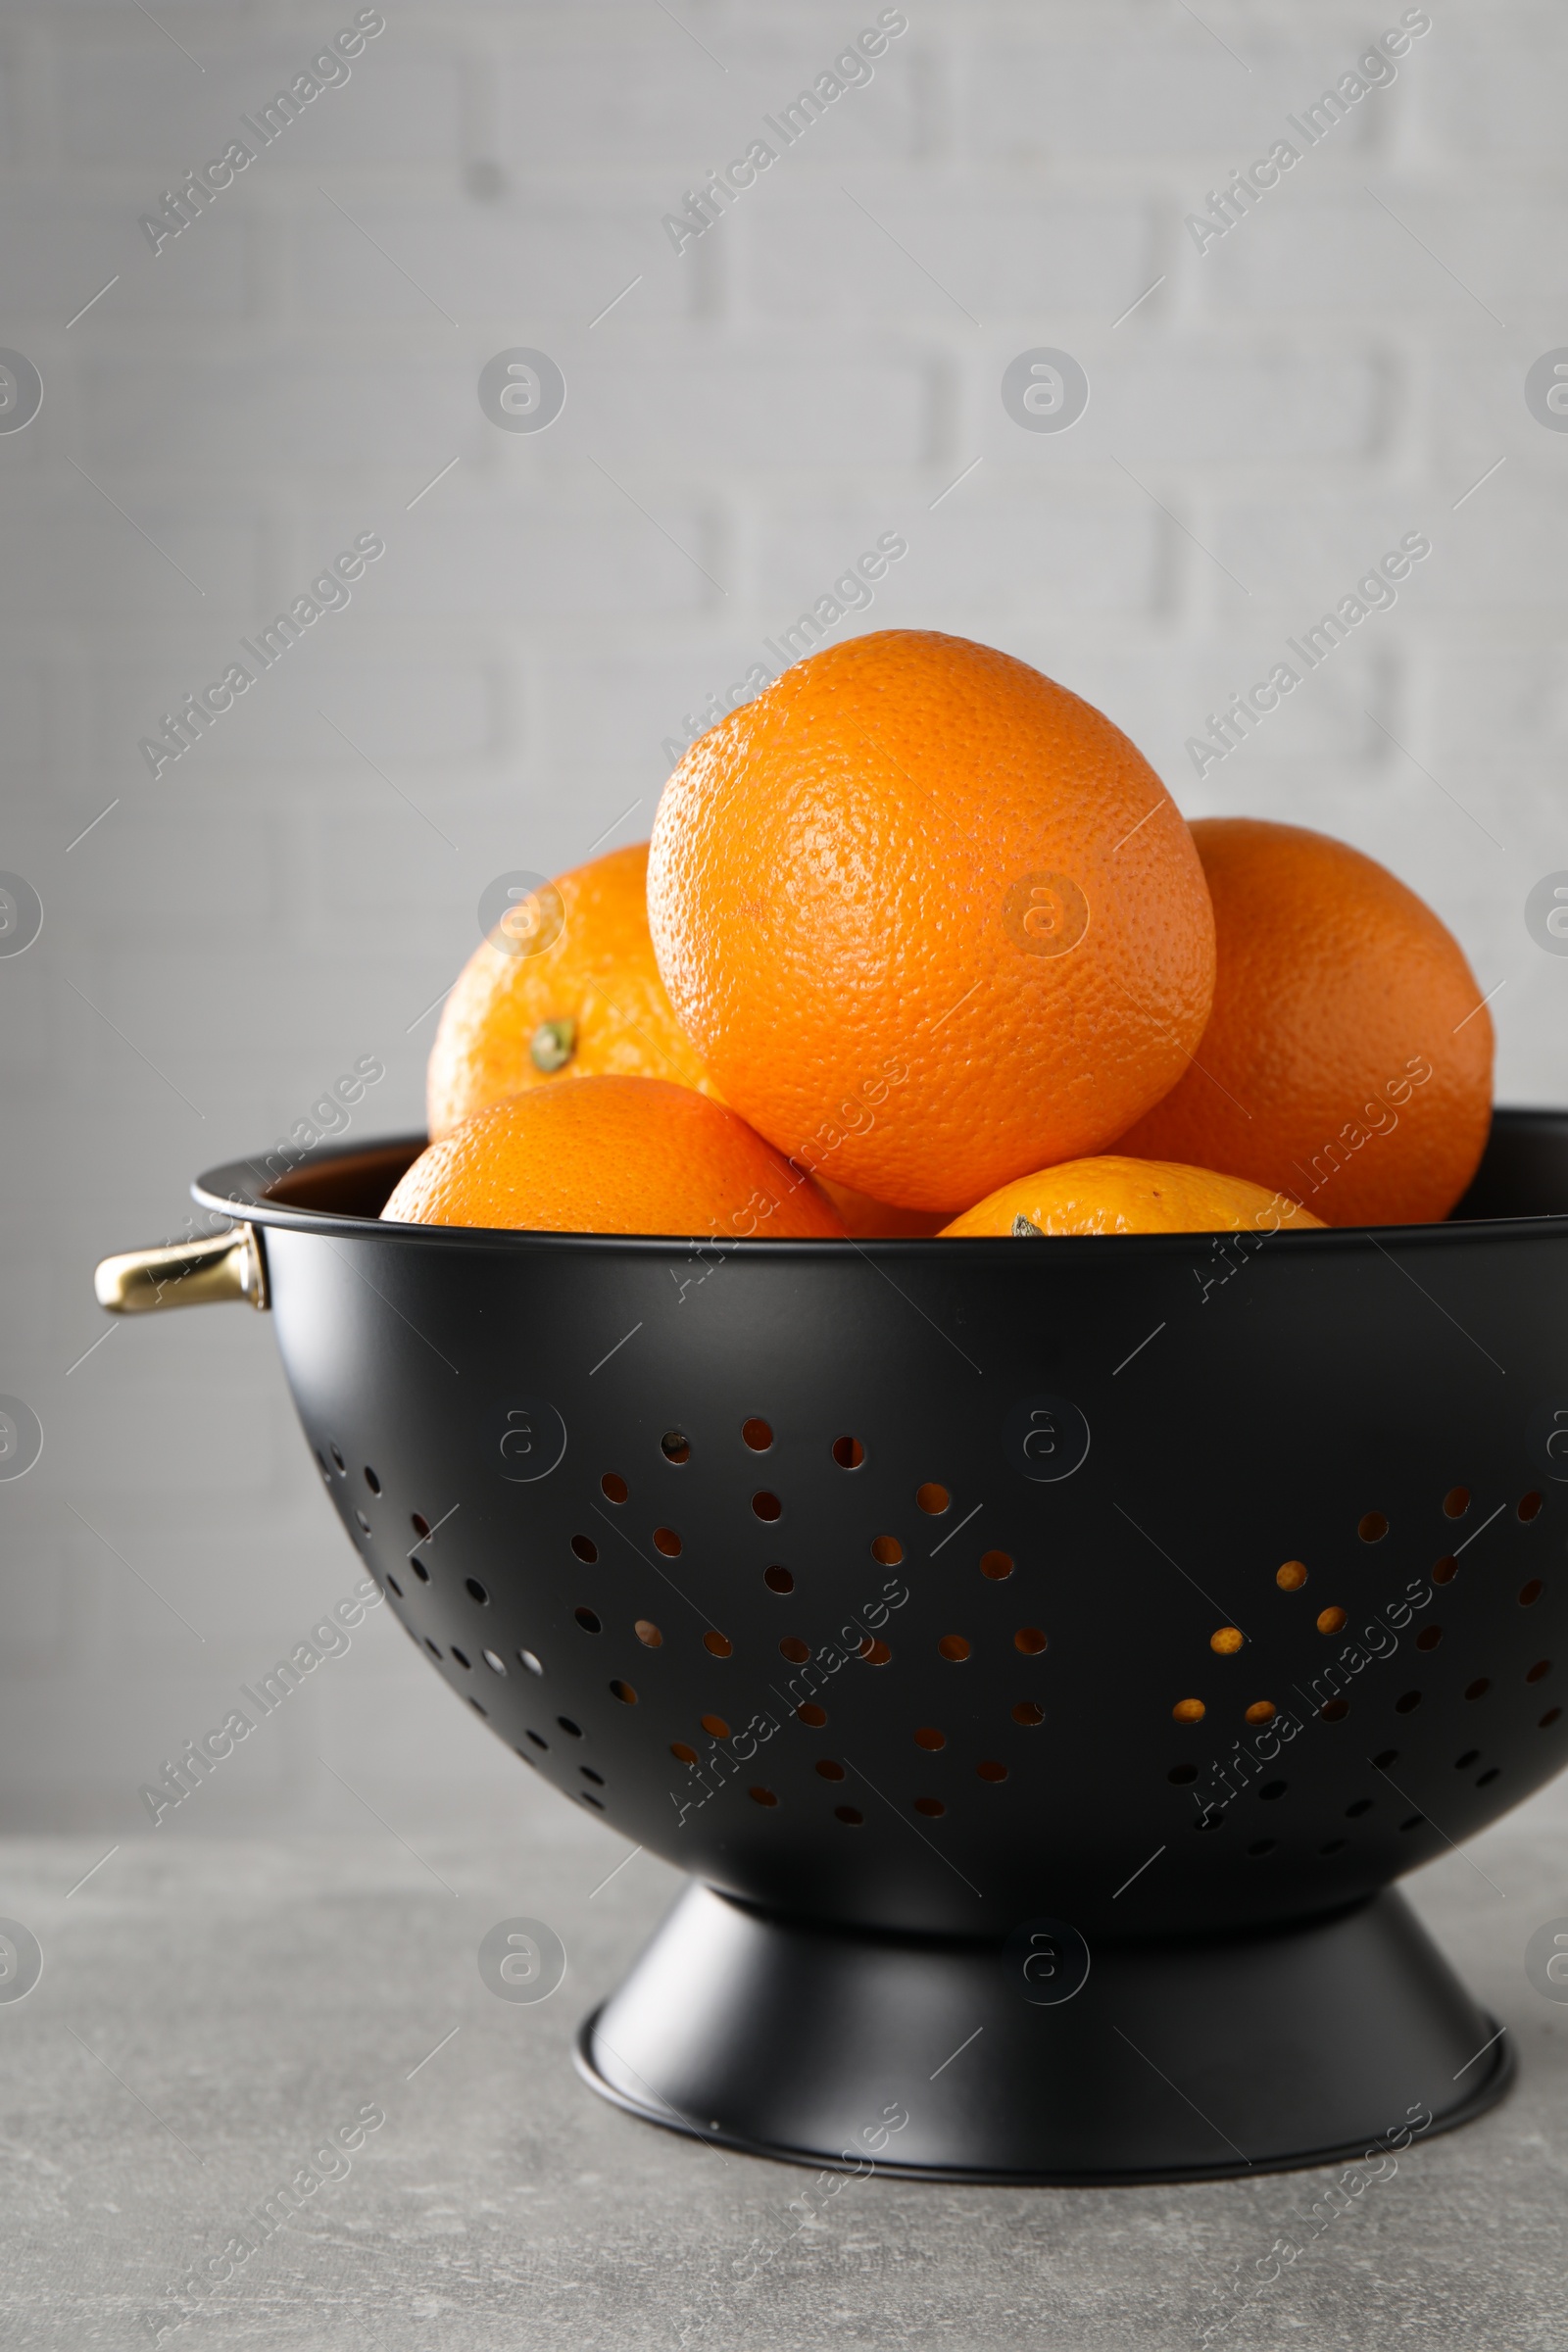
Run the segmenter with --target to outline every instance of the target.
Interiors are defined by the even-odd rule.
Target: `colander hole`
[[[581,1775],[598,1787],[605,1787],[604,1776],[591,1767],[584,1765],[578,1769]]]
[[[464,1671],[471,1671],[470,1661],[466,1653],[454,1645],[449,1653]]]
[[[1262,1786],[1258,1792],[1261,1801],[1276,1801],[1286,1793],[1289,1786],[1287,1781],[1281,1779],[1272,1781]]]
[[[1454,1770],[1467,1770],[1480,1760],[1481,1752],[1478,1748],[1469,1748],[1454,1761]]]
[[[1415,1646],[1419,1651],[1430,1652],[1438,1646],[1443,1638],[1444,1630],[1441,1625],[1433,1624],[1423,1629],[1416,1639]]]
[[[715,1739],[727,1739],[730,1735],[730,1727],[726,1720],[716,1713],[705,1713],[700,1719],[702,1728]]]
[[[1544,1679],[1551,1670],[1551,1660],[1542,1658],[1532,1665],[1525,1677],[1527,1684],[1535,1684]]]
[[[1478,1776],[1474,1785],[1479,1788],[1487,1787],[1498,1777],[1501,1767],[1493,1766]]]
[[[1015,1704],[1011,1711],[1013,1721],[1024,1727],[1036,1727],[1044,1721],[1044,1713],[1040,1706],[1032,1700],[1024,1700]]]
[[[697,1751],[686,1742],[678,1740],[670,1743],[669,1751],[674,1758],[688,1764],[695,1764],[698,1760]]]
[[[1343,1838],[1338,1838],[1328,1842],[1319,1848],[1319,1853],[1323,1856],[1330,1856],[1342,1850],[1348,1841]]]
[[[1348,1717],[1349,1710],[1349,1702],[1344,1698],[1334,1697],[1325,1702],[1319,1711],[1321,1720],[1332,1722],[1340,1722]]]
[[[1407,1833],[1423,1826],[1425,1818],[1422,1814],[1417,1813],[1408,1817],[1398,1825],[1401,1833]]]
[[[1192,1825],[1196,1833],[1212,1833],[1224,1826],[1227,1816],[1224,1811],[1205,1809]]]
[[[939,1483],[929,1482],[920,1486],[916,1491],[915,1499],[918,1507],[929,1515],[941,1515],[949,1509],[951,1501],[949,1491]]]
[[[1001,1550],[992,1550],[983,1555],[980,1564],[980,1572],[992,1581],[1003,1581],[1011,1576],[1014,1570],[1014,1562],[1011,1556]]]
[[[773,1445],[773,1433],[771,1427],[764,1419],[755,1417],[747,1419],[742,1426],[743,1441],[750,1449],[758,1451],[767,1450]]]
[[[1464,1693],[1466,1699],[1472,1701],[1477,1700],[1484,1696],[1491,1688],[1491,1678],[1481,1677],[1471,1682],[1467,1687]]]
[[[638,1694],[634,1687],[622,1679],[615,1678],[611,1680],[609,1688],[617,1700],[626,1705],[635,1705],[638,1701]]]
[[[1412,1690],[1401,1694],[1395,1702],[1395,1711],[1404,1714],[1412,1713],[1421,1703],[1423,1693],[1418,1690]]]
[[[815,1729],[824,1728],[828,1719],[825,1710],[816,1702],[805,1701],[796,1710],[797,1718],[809,1728]]]
[[[580,1727],[573,1720],[563,1715],[557,1717],[558,1726],[570,1737],[579,1739],[584,1736]]]
[[[425,1646],[432,1656],[439,1660],[443,1654],[440,1648],[429,1637],[424,1637],[424,1642]]]
[[[663,1638],[661,1630],[657,1624],[645,1618],[640,1618],[634,1621],[634,1631],[640,1642],[645,1646],[652,1649],[662,1646]]]
[[[842,1436],[834,1441],[831,1450],[833,1458],[839,1466],[848,1470],[858,1468],[864,1460],[864,1449],[859,1441],[852,1436]]]
[[[816,1761],[815,1768],[817,1774],[825,1780],[836,1783],[842,1782],[846,1778],[844,1766],[833,1759],[823,1758]]]
[[[607,1472],[601,1479],[601,1487],[606,1498],[614,1504],[622,1504],[628,1499],[629,1489],[626,1481],[617,1474]]]
[[[370,1466],[367,1465],[364,1469],[363,1475],[372,1494],[377,1495],[381,1494],[381,1483],[376,1473]]]
[[[1240,1630],[1232,1625],[1217,1629],[1210,1637],[1209,1645],[1212,1651],[1220,1655],[1232,1655],[1238,1653],[1244,1645],[1244,1637]]]
[[[855,1827],[863,1826],[863,1814],[856,1807],[846,1805],[835,1808],[835,1817],[846,1826]]]
[[[1277,1711],[1274,1702],[1264,1699],[1250,1703],[1245,1711],[1245,1720],[1251,1725],[1262,1725],[1273,1720]]]
[[[479,1605],[488,1605],[489,1597],[486,1588],[476,1579],[470,1577],[466,1580],[466,1590],[472,1600]]]
[[[1347,1818],[1355,1819],[1362,1816],[1372,1809],[1375,1799],[1363,1797],[1354,1801],[1345,1809]]]
[[[1043,1653],[1048,1645],[1048,1639],[1043,1630],[1031,1625],[1016,1630],[1013,1639],[1014,1647],[1023,1654],[1036,1655]]]
[[[1180,1786],[1188,1785],[1197,1780],[1198,1768],[1191,1764],[1179,1764],[1168,1771],[1167,1778],[1170,1783]]]
[[[704,1634],[703,1644],[710,1654],[716,1658],[728,1658],[733,1653],[733,1644],[730,1639],[715,1629]]]
[[[537,1769],[534,1758],[524,1749],[519,1747],[514,1747],[514,1751],[530,1768]]]
[[[976,1775],[984,1782],[995,1785],[1005,1781],[1008,1776],[1006,1765],[999,1760],[987,1759],[978,1763],[976,1767]]]
[[[1396,1748],[1386,1748],[1373,1758],[1374,1767],[1385,1772],[1397,1760],[1398,1752]]]
[[[1382,1512],[1372,1511],[1363,1515],[1358,1524],[1358,1533],[1362,1541],[1369,1544],[1379,1542],[1388,1535],[1390,1522]]]
[[[581,1629],[592,1636],[602,1633],[602,1622],[596,1612],[585,1606],[579,1606],[574,1611],[575,1620]]]
[[[808,1661],[810,1654],[809,1644],[798,1637],[786,1637],[780,1640],[778,1646],[781,1654],[790,1662],[800,1664]]]
[[[599,1556],[597,1546],[589,1537],[579,1534],[571,1537],[571,1548],[578,1559],[585,1564],[591,1565],[596,1564]]]
[[[1250,1857],[1259,1858],[1276,1850],[1278,1840],[1271,1838],[1264,1838],[1250,1845],[1247,1850]]]
[[[331,1472],[324,1454],[318,1447],[316,1451],[316,1457],[324,1481],[330,1486]]]
[[[794,1591],[795,1581],[792,1573],[785,1567],[774,1565],[764,1570],[764,1583],[775,1594],[786,1595]]]
[[[655,1529],[653,1536],[654,1546],[664,1556],[673,1558],[680,1555],[682,1548],[681,1539],[674,1529],[662,1526]]]
[[[1277,1585],[1282,1591],[1293,1592],[1301,1589],[1307,1581],[1307,1570],[1304,1564],[1298,1560],[1291,1560],[1283,1564],[1277,1569],[1275,1579]]]
[[[749,1796],[754,1803],[763,1807],[776,1807],[778,1803],[777,1795],[772,1789],[760,1785],[752,1785],[748,1790]]]
[[[605,1809],[601,1800],[596,1797],[588,1790],[577,1790],[580,1799],[595,1809],[601,1811]]]
[[[936,1727],[922,1726],[917,1729],[913,1736],[916,1744],[928,1752],[938,1752],[946,1746],[946,1735]]]
[[[904,1547],[897,1538],[883,1534],[873,1540],[870,1547],[872,1556],[880,1565],[895,1566],[901,1563],[904,1557]]]
[[[507,1673],[506,1664],[496,1651],[487,1647],[482,1653],[483,1660],[492,1672],[505,1679]]]
[[[680,1429],[672,1429],[665,1432],[661,1440],[661,1449],[667,1460],[678,1466],[688,1461],[691,1453],[690,1441]]]
[[[752,1509],[758,1518],[766,1523],[776,1522],[781,1516],[782,1505],[777,1495],[769,1491],[760,1491],[752,1496]]]
[[[1554,1725],[1562,1716],[1562,1707],[1554,1705],[1539,1719],[1538,1728],[1546,1729]]]
[[[356,1508],[354,1514],[355,1519],[363,1534],[368,1536],[371,1532],[370,1523],[367,1515],[362,1509]]]
[[[430,1524],[420,1512],[413,1512],[411,1516],[411,1524],[418,1540],[422,1542],[430,1536]]]
[[[971,1645],[965,1638],[956,1634],[949,1634],[940,1638],[937,1645],[940,1654],[950,1662],[963,1662],[971,1655]]]
[[[335,1443],[329,1442],[329,1450],[334,1466],[340,1475],[346,1474],[346,1464],[344,1454]]]
[[[913,1809],[926,1818],[935,1819],[943,1817],[946,1812],[945,1803],[940,1798],[926,1796],[913,1799]]]
[[[468,1702],[475,1712],[488,1719],[488,1710],[475,1698],[470,1695]]]
[[[890,1662],[893,1654],[889,1644],[877,1638],[867,1635],[861,1642],[858,1654],[863,1661],[873,1666],[883,1666]]]
[[[1436,1563],[1432,1572],[1432,1580],[1436,1585],[1445,1586],[1452,1582],[1458,1573],[1458,1559],[1451,1555],[1446,1555]]]
[[[1204,1704],[1201,1700],[1195,1698],[1187,1698],[1176,1702],[1172,1709],[1173,1720],[1183,1723],[1199,1723],[1203,1719],[1206,1711]]]
[[[525,1648],[520,1648],[516,1653],[520,1664],[530,1673],[536,1676],[542,1676],[544,1671],[541,1661],[535,1653]]]
[[[416,1578],[423,1584],[428,1584],[430,1580],[429,1570],[422,1561],[411,1556],[409,1564]]]
[[[1544,1590],[1544,1582],[1539,1579],[1531,1579],[1521,1589],[1518,1595],[1519,1606],[1528,1607],[1533,1606],[1539,1599]]]
[[[544,1738],[529,1728],[525,1733],[525,1737],[538,1748],[543,1751],[548,1751],[549,1743]]]
[[[1316,1621],[1318,1631],[1326,1636],[1335,1634],[1342,1630],[1348,1621],[1346,1609],[1336,1605],[1323,1609],[1319,1614]]]
[[[1544,1505],[1544,1496],[1538,1491],[1531,1491],[1524,1495],[1517,1506],[1517,1515],[1520,1521],[1528,1523],[1538,1516]]]
[[[1459,1519],[1469,1509],[1472,1497],[1469,1490],[1462,1486],[1455,1486],[1445,1495],[1442,1506],[1445,1513],[1449,1519]]]

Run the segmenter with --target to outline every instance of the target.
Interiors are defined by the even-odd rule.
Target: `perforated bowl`
[[[107,1262],[99,1296],[121,1307],[223,1292],[268,1301],[307,1442],[351,1541],[433,1668],[526,1766],[695,1881],[625,1984],[583,2027],[579,2062],[596,2088],[656,2121],[779,2155],[950,2177],[1083,2180],[1197,2176],[1307,2162],[1477,2113],[1508,2081],[1508,2041],[1456,1982],[1390,1883],[1467,1838],[1551,1777],[1568,1752],[1559,1687],[1568,1674],[1567,1114],[1503,1112],[1461,1215],[1444,1226],[1211,1239],[712,1244],[380,1225],[376,1212],[422,1138],[318,1156],[267,1190],[244,1162],[203,1176],[194,1197],[242,1222],[215,1244]]]

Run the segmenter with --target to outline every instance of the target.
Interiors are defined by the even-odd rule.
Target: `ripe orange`
[[[1333,1226],[1443,1218],[1465,1190],[1485,1147],[1490,1125],[1494,1038],[1490,1014],[1460,946],[1431,908],[1384,867],[1348,846],[1303,828],[1245,818],[1208,818],[1192,827],[1215,905],[1218,967],[1212,1014],[1190,1068],[1167,1097],[1118,1139],[1127,1152],[1198,1162],[1289,1191]]]
[[[946,1227],[943,1238],[1004,1236],[1027,1239],[1044,1236],[1254,1231],[1260,1234],[1320,1226],[1321,1221],[1285,1195],[1201,1167],[1105,1154],[1058,1164],[1004,1186]]]
[[[838,1184],[819,1172],[816,1180],[838,1212],[851,1238],[928,1238],[936,1235],[948,1221],[948,1211],[903,1208]]]
[[[559,877],[532,936],[545,943],[530,954],[528,937],[509,943],[493,934],[474,951],[444,1007],[427,1069],[427,1117],[432,1140],[481,1108],[564,1077],[612,1074],[659,1077],[710,1094],[716,1091],[675,1019],[655,961],[646,918],[646,843],[615,850]]]
[[[960,639],[924,631],[885,631],[856,638],[803,661],[690,748],[664,789],[650,849],[649,908],[656,955],[675,1011],[720,1093],[780,1149],[839,1182],[898,1205],[935,1209],[979,1197],[1016,1174],[1107,1144],[1175,1083],[1207,1019],[1213,973],[1212,916],[1193,840],[1162,783],[1131,743],[1097,710],[1013,658]]]
[[[386,1220],[504,1228],[720,1238],[843,1238],[841,1220],[810,1178],[793,1169],[736,1114],[691,1089],[648,1078],[601,1076],[559,1088],[536,1089],[480,1112],[429,1146],[403,1177],[381,1212]]]

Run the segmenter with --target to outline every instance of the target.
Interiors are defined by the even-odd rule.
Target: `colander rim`
[[[422,1130],[299,1152],[287,1175],[263,1184],[256,1179],[267,1155],[229,1161],[202,1173],[190,1185],[191,1196],[204,1209],[254,1225],[350,1240],[370,1233],[389,1242],[414,1237],[436,1248],[666,1256],[673,1248],[715,1248],[753,1259],[782,1257],[815,1261],[843,1257],[847,1244],[835,1239],[745,1239],[703,1235],[625,1235],[416,1224],[316,1207],[280,1197],[282,1190],[332,1166],[406,1154],[405,1166],[426,1146]],[[1328,1227],[1271,1236],[1295,1252],[1339,1253],[1363,1248],[1369,1239],[1383,1248],[1454,1249],[1474,1240],[1538,1240],[1553,1234],[1568,1243],[1568,1211],[1508,1216],[1456,1217],[1435,1224]],[[881,1237],[854,1239],[856,1252],[872,1260],[912,1260],[946,1268],[1018,1250],[1010,1237],[954,1239]],[[1055,1237],[1051,1262],[1094,1256],[1110,1237],[1146,1261],[1188,1256],[1200,1233]],[[1568,1110],[1500,1105],[1494,1116],[1513,1130],[1555,1133],[1568,1148]]]

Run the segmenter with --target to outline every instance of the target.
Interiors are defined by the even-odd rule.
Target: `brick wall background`
[[[1,860],[42,895],[43,935],[0,969],[5,1193],[0,1380],[43,1420],[42,1460],[0,1492],[0,1787],[10,1826],[137,1827],[136,1788],[352,1585],[358,1569],[323,1506],[265,1325],[237,1312],[108,1326],[91,1298],[95,1256],[178,1230],[193,1171],[267,1143],[360,1055],[386,1063],[355,1130],[416,1125],[436,1000],[475,942],[479,891],[505,868],[557,869],[647,830],[681,724],[883,530],[909,543],[855,627],[929,624],[994,641],[1100,702],[1139,742],[1188,809],[1287,815],[1342,834],[1392,864],[1455,925],[1495,1006],[1503,1101],[1562,1101],[1567,968],[1526,933],[1523,901],[1538,876],[1566,864],[1568,442],[1526,411],[1525,369],[1568,335],[1561,102],[1568,24],[1553,7],[1432,0],[1432,29],[1240,225],[1200,255],[1182,220],[1340,74],[1401,9],[1140,0],[908,0],[908,30],[707,235],[676,256],[660,220],[837,54],[877,8],[705,0],[548,6],[386,0],[386,30],[202,216],[155,256],[136,221],[356,16],[343,6],[42,1],[0,13],[0,338],[42,371],[42,413],[0,442]],[[379,1616],[191,1803],[208,1828],[353,1815],[323,1757],[406,1827],[453,1798],[506,1815],[518,1772]],[[1198,778],[1183,741],[1409,530],[1431,536],[1431,559],[1244,748]],[[384,536],[386,556],[179,763],[151,778],[136,741],[361,531]],[[510,346],[542,347],[565,372],[566,409],[544,434],[499,431],[475,397],[480,367]],[[1068,349],[1090,375],[1089,411],[1068,433],[1022,431],[999,398],[1004,365],[1036,345]]]

